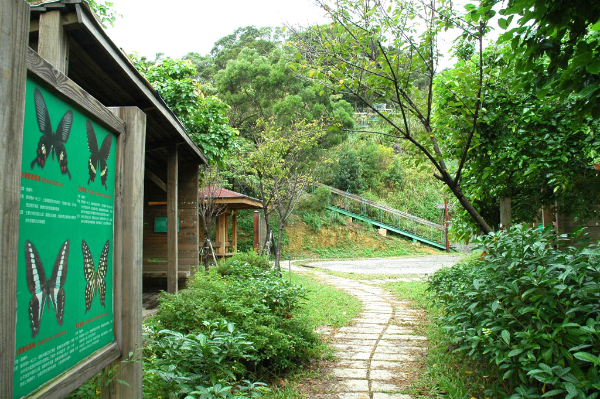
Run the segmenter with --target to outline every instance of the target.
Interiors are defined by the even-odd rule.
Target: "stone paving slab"
[[[316,272],[316,274],[326,282],[357,297],[363,304],[363,309],[352,321],[351,326],[343,327],[331,334],[332,346],[337,349],[336,356],[338,360],[331,373],[336,380],[332,386],[328,386],[328,391],[311,396],[318,399],[411,399],[411,396],[401,393],[406,385],[401,383],[411,379],[410,373],[414,369],[415,361],[426,354],[426,337],[417,334],[411,326],[416,325],[423,313],[412,309],[407,301],[396,301],[393,295],[379,287],[364,283]]]

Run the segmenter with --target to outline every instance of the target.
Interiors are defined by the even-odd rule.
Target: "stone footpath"
[[[379,287],[315,271],[313,273],[325,282],[354,296],[363,302],[363,311],[353,319],[350,326],[341,328],[331,337],[333,344],[338,350],[336,356],[339,360],[332,371],[336,381],[327,387],[327,392],[315,393],[315,398],[332,399],[408,399],[412,397],[403,393],[410,387],[410,382],[415,378],[410,374],[416,372],[415,359],[426,355],[426,337],[415,334],[414,327],[418,323],[419,312],[410,308],[407,302],[397,301],[391,294]]]

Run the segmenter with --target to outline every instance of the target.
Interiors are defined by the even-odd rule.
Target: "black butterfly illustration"
[[[98,164],[100,169],[101,183],[107,188],[106,184],[108,168],[107,161],[110,151],[112,140],[112,136],[109,134],[105,137],[99,151],[96,135],[91,123],[88,119],[86,123],[87,136],[88,144],[88,148],[91,153],[88,163],[89,175],[88,184],[94,181],[98,170]]]
[[[33,338],[39,333],[40,324],[46,302],[51,302],[56,316],[58,325],[63,325],[65,298],[65,292],[63,288],[67,275],[67,267],[69,251],[69,240],[66,240],[62,246],[55,261],[51,277],[49,280],[47,277],[41,259],[35,247],[30,241],[26,241],[25,246],[26,279],[29,292],[33,295],[29,304],[29,311],[30,325]]]
[[[68,164],[65,144],[68,140],[73,120],[73,113],[70,109],[65,113],[58,125],[57,130],[53,131],[47,106],[39,89],[35,87],[34,92],[34,98],[37,120],[40,131],[43,135],[38,142],[37,155],[35,159],[31,162],[31,169],[36,164],[43,168],[51,152],[53,161],[56,152],[60,168],[62,174],[68,174],[70,180],[71,176],[67,164]]]
[[[106,283],[104,280],[107,274],[109,247],[109,239],[105,244],[101,253],[97,272],[95,269],[94,261],[90,250],[86,242],[82,239],[82,249],[84,261],[84,276],[87,282],[85,289],[86,314],[92,306],[92,302],[97,290],[99,294],[101,304],[104,308],[105,306]]]

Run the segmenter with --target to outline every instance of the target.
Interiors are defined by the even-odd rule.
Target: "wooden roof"
[[[234,191],[217,186],[209,186],[204,188],[203,187],[199,188],[199,199],[202,200],[207,197],[213,197],[216,204],[227,204],[227,208],[236,210],[245,209],[262,209],[262,204],[259,200]]]
[[[63,26],[68,33],[69,40],[68,77],[107,107],[117,107],[136,106],[147,114],[146,149],[146,168],[162,179],[166,179],[166,163],[168,147],[174,145],[178,146],[180,163],[203,164],[207,162],[205,156],[187,134],[182,124],[153,87],[135,68],[129,59],[108,36],[86,3],[81,0],[61,0],[51,3],[43,3],[31,8],[30,46],[37,51],[37,24],[41,13],[58,10],[63,18]]]

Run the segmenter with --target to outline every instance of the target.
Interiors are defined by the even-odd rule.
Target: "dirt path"
[[[311,381],[307,398],[338,399],[411,399],[409,395],[405,394],[421,365],[417,360],[426,355],[426,337],[417,334],[415,329],[418,325],[419,312],[410,308],[409,303],[396,300],[393,295],[381,288],[374,285],[334,276],[314,270],[313,274],[323,281],[358,298],[364,304],[361,313],[351,321],[350,326],[341,328],[330,337],[333,345],[338,349],[336,356],[339,360],[331,367],[327,376],[318,381]]]

